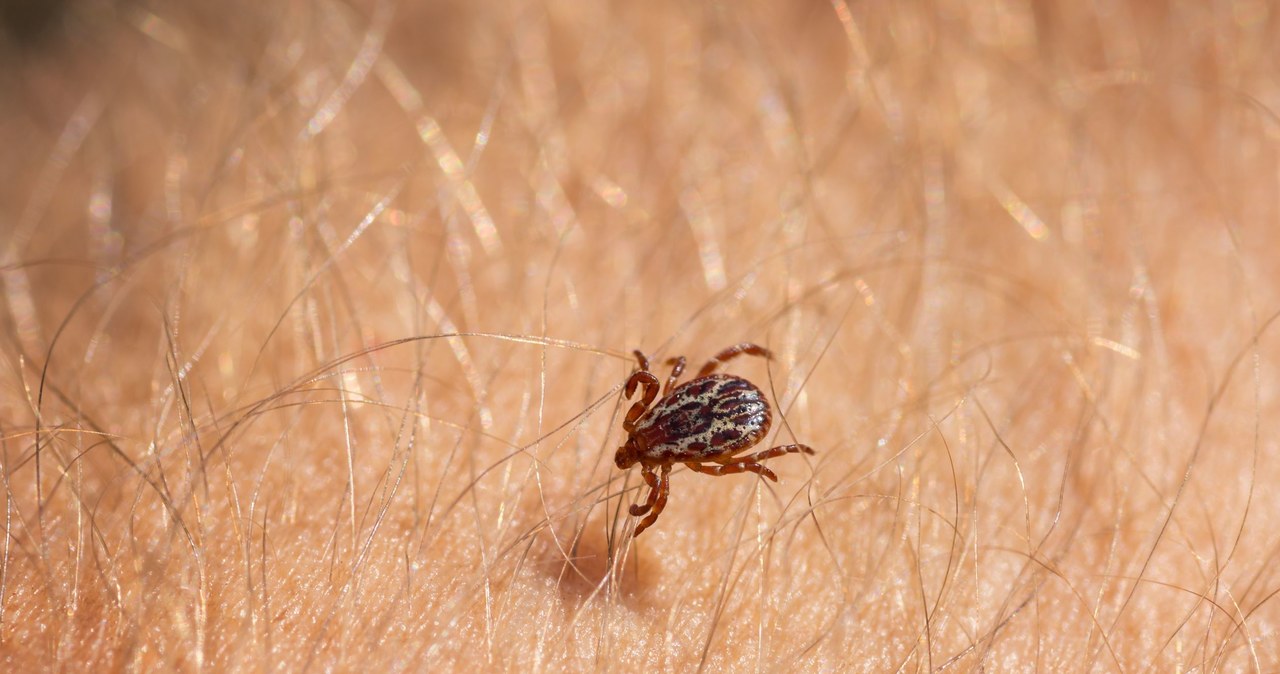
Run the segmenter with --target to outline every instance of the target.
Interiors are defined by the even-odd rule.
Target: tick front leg
[[[661,467],[661,475],[658,479],[657,497],[652,506],[652,511],[636,527],[633,534],[633,538],[638,536],[655,522],[661,513],[665,508],[668,498],[669,492],[669,475],[671,468],[668,464]]]
[[[693,463],[684,464],[694,471],[710,475],[717,476],[746,472],[753,472],[776,482],[778,478],[771,470],[761,464],[749,459],[736,461],[732,463],[719,465],[708,465]]]
[[[634,431],[634,424],[643,414],[656,397],[660,386],[657,377],[647,371],[640,371],[631,375],[626,384],[624,391],[627,398],[632,397],[638,386],[644,385],[644,392],[642,400],[633,404],[624,419],[623,428],[629,433]]]
[[[740,343],[723,350],[711,358],[701,369],[697,374],[698,378],[706,376],[713,372],[723,363],[745,353],[749,355],[760,356],[768,359],[773,356],[767,348],[751,343]]]
[[[647,466],[642,469],[642,477],[646,483],[650,488],[645,504],[632,504],[629,509],[631,516],[640,516],[650,511],[653,507],[659,492],[659,481],[655,473]]]

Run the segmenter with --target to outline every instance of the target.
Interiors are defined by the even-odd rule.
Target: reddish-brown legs
[[[748,461],[743,461],[721,465],[706,465],[694,463],[685,463],[687,467],[697,472],[715,476],[720,476],[745,472],[754,472],[775,482],[779,479],[773,472],[762,464]]]
[[[647,467],[642,467],[641,472],[643,479],[650,488],[650,491],[646,501],[643,505],[639,504],[632,504],[629,509],[631,516],[640,516],[651,510],[657,497],[659,485],[659,480],[653,470]]]
[[[629,434],[635,430],[634,424],[643,414],[656,397],[660,386],[658,378],[648,371],[649,360],[637,349],[634,353],[639,363],[640,370],[632,374],[626,383],[624,390],[625,397],[629,399],[633,396],[638,386],[643,385],[644,391],[643,398],[632,405],[624,419],[623,427]]]
[[[725,457],[716,461],[720,463],[758,462],[777,457],[789,453],[801,453],[814,455],[815,451],[807,445],[799,444],[790,444],[775,447],[758,452],[752,455],[736,457]]]
[[[633,398],[643,386],[643,394],[628,409],[622,426],[629,436],[615,454],[614,461],[619,469],[625,470],[638,463],[649,492],[643,502],[632,504],[627,511],[633,516],[643,518],[634,529],[633,536],[637,536],[655,523],[666,505],[670,489],[669,473],[676,462],[684,463],[693,471],[716,476],[748,472],[776,481],[777,475],[762,462],[789,453],[815,453],[809,446],[799,444],[783,445],[745,456],[738,455],[756,444],[769,433],[770,409],[764,394],[747,380],[727,374],[713,374],[720,365],[743,354],[771,358],[769,349],[750,343],[741,343],[720,351],[701,368],[696,378],[683,385],[677,385],[688,363],[684,357],[674,357],[664,361],[672,367],[664,386],[650,370],[650,360],[639,350],[633,351],[639,368],[627,379],[624,388],[626,398]],[[660,388],[664,397],[655,403]]]
[[[707,465],[695,463],[685,463],[689,468],[697,472],[718,476],[746,472],[753,472],[776,482],[778,476],[759,462],[789,453],[799,453],[814,454],[814,450],[805,445],[799,444],[779,446],[750,455],[741,457],[727,457],[714,459],[720,465]]]
[[[713,356],[699,371],[696,378],[704,377],[712,373],[723,363],[740,355],[745,354],[763,357],[767,359],[773,356],[768,349],[752,343],[741,343],[725,349]]]
[[[634,431],[634,424],[645,412],[657,396],[659,382],[655,375],[649,372],[649,359],[641,352],[635,349],[634,354],[637,359],[640,370],[632,374],[625,386],[625,394],[627,398],[631,398],[639,386],[644,386],[644,394],[642,400],[634,403],[628,412],[624,420],[624,429],[628,432]],[[663,396],[668,395],[674,387],[679,377],[685,369],[686,359],[683,356],[669,359],[666,363],[673,364],[672,370],[667,380]]]
[[[635,528],[633,537],[637,536],[654,523],[665,508],[668,499],[670,483],[669,478],[671,465],[664,465],[660,467],[661,473],[656,485],[650,482],[650,477],[646,477],[646,481],[650,484],[651,490],[645,506],[639,508],[647,509],[652,508],[648,515]],[[637,507],[633,505],[632,514],[643,514],[633,512]],[[653,476],[651,471],[648,476]]]
[[[671,358],[665,361],[673,366],[663,391],[664,396],[669,395],[674,387],[679,377],[684,370],[686,365],[686,360],[684,356]]]

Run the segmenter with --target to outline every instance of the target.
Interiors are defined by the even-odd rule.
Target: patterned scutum
[[[771,424],[771,411],[760,390],[745,379],[726,374],[713,374],[690,381],[680,386],[659,401],[636,422],[633,436],[638,442],[641,461],[645,463],[666,463],[684,461],[702,461],[723,459],[758,443],[767,433]]]

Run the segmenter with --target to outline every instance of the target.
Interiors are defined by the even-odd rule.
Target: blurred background
[[[1273,670],[1279,666],[1276,543],[1280,450],[1277,443],[1278,133],[1280,18],[1270,2],[624,2],[390,0],[192,3],[131,0],[0,2],[0,426],[5,538],[0,547],[0,660],[6,669],[514,671]],[[775,359],[735,361],[730,370],[765,389],[777,414],[767,446],[803,441],[818,453],[772,460],[781,482],[674,471],[671,503],[655,527],[633,541],[626,506],[645,495],[639,477],[614,468],[631,351],[701,360],[741,340],[768,345]]]

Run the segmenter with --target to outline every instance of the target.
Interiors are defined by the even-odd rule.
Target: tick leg
[[[685,357],[681,356],[680,357],[670,358],[666,362],[673,365],[672,370],[668,378],[663,394],[665,396],[670,394],[676,383],[679,377],[684,370],[686,365],[686,361]]]
[[[745,354],[763,357],[767,359],[773,356],[768,349],[752,343],[741,343],[725,349],[713,356],[701,369],[697,374],[698,378],[709,375],[717,369],[719,365],[740,355]]]
[[[737,457],[727,457],[720,459],[715,459],[718,463],[759,462],[789,453],[801,453],[813,455],[815,451],[806,445],[800,444],[793,444],[779,446],[750,455]]]
[[[728,464],[716,465],[708,465],[693,463],[685,463],[689,468],[697,472],[717,476],[746,472],[753,472],[776,482],[778,478],[772,471],[763,465],[752,460],[748,459]]]
[[[638,349],[633,351],[639,365],[639,369],[643,371],[648,371],[650,367],[648,358]]]
[[[624,430],[630,433],[635,430],[634,424],[643,414],[656,397],[660,386],[657,377],[647,371],[640,371],[631,375],[626,384],[624,391],[627,398],[633,397],[638,386],[643,385],[644,391],[642,400],[634,403],[626,415],[623,425]]]
[[[633,538],[639,535],[656,521],[661,512],[665,509],[669,493],[669,473],[672,468],[668,465],[661,466],[661,475],[658,481],[657,497],[653,504],[651,512],[636,527],[633,534]]]
[[[659,490],[659,481],[656,475],[651,469],[644,467],[642,470],[642,477],[650,489],[647,499],[645,504],[634,504],[630,506],[629,511],[632,516],[640,516],[651,510],[658,496]]]

